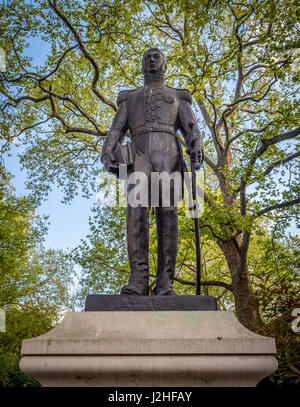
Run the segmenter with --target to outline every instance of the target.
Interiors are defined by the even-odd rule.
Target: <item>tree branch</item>
[[[204,161],[214,172],[214,173],[218,174],[217,166],[205,155],[204,156]]]
[[[95,94],[102,102],[111,107],[116,111],[118,107],[114,103],[107,99],[97,88],[97,84],[100,74],[99,66],[93,57],[89,53],[85,47],[83,42],[75,29],[66,16],[62,14],[60,10],[57,8],[57,4],[56,0],[52,1],[54,2],[52,4],[50,0],[47,0],[50,6],[61,20],[64,22],[71,31],[74,37],[78,44],[80,49],[85,57],[92,65],[94,69],[94,77],[92,83],[92,90]]]
[[[53,116],[59,120],[65,128],[66,129],[66,133],[79,133],[90,134],[95,136],[99,136],[99,132],[95,130],[85,128],[77,127],[73,127],[67,123],[65,119],[58,113],[57,107],[54,100],[52,96],[50,96],[50,100],[53,113]]]
[[[230,291],[232,291],[232,287],[231,285],[224,282],[214,281],[201,281],[201,285],[204,286],[217,286],[225,288]],[[177,277],[174,277],[174,280],[182,284],[193,286],[197,285],[196,284],[196,282],[192,281],[184,280]]]
[[[65,56],[72,50],[76,49],[79,45],[80,44],[77,44],[73,46],[64,51],[64,52],[58,60],[54,69],[47,74],[38,80],[43,81],[45,80],[56,72],[58,72],[57,71]]]
[[[37,103],[47,100],[50,100],[49,95],[45,95],[40,97],[34,97],[29,95],[25,95],[18,98],[14,98],[11,96],[5,93],[5,96],[10,100],[15,103],[15,105],[18,105],[21,101],[25,100],[29,100],[34,102]],[[8,106],[16,107],[12,104],[10,103],[6,103],[1,110],[3,110]]]
[[[283,164],[284,164],[300,156],[300,152],[297,152],[283,159],[277,161],[273,163],[264,171],[263,175],[266,176],[277,166]]]
[[[290,201],[285,202],[276,204],[263,209],[257,212],[256,217],[262,216],[263,214],[267,213],[276,209],[281,209],[287,207],[292,206],[296,204],[300,203],[300,198],[297,198],[297,199]]]
[[[300,127],[298,128],[293,130],[285,133],[280,134],[269,139],[261,139],[262,145],[255,153],[250,161],[247,172],[246,173],[242,178],[242,182],[247,182],[253,170],[253,167],[257,159],[262,155],[263,155],[268,148],[270,146],[286,140],[294,138],[298,135],[300,134]],[[238,193],[241,189],[241,185],[239,188],[233,192]],[[272,167],[270,170],[271,171]]]
[[[75,100],[67,96],[61,96],[57,94],[55,94],[52,90],[48,90],[43,87],[39,80],[39,86],[42,90],[53,98],[56,98],[63,101],[66,101],[70,103],[75,106],[75,107],[82,115],[84,117],[93,125],[98,133],[98,135],[103,136],[107,133],[106,132],[101,130],[95,120],[87,114]],[[89,131],[88,128],[87,131]],[[89,133],[92,134],[94,133]]]

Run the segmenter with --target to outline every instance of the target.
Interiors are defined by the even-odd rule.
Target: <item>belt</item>
[[[176,133],[170,131],[162,130],[157,130],[147,131],[143,130],[143,131],[136,133],[132,135],[131,136],[131,141],[134,142],[142,135],[146,134],[155,133],[160,133],[158,132],[166,133],[170,134],[176,138]]]

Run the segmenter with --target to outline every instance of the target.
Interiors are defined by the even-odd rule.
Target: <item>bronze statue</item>
[[[123,139],[128,129],[130,133],[132,158],[133,162],[131,171],[140,171],[146,174],[149,186],[152,172],[160,173],[165,171],[169,174],[179,171],[183,176],[184,164],[180,146],[176,134],[179,129],[185,139],[186,149],[195,170],[199,169],[203,160],[202,140],[195,117],[191,108],[192,98],[189,90],[172,88],[164,84],[164,74],[166,70],[166,61],[162,52],[156,48],[151,48],[144,54],[142,62],[142,70],[144,77],[144,86],[134,90],[125,90],[120,92],[117,99],[118,109],[104,143],[101,160],[107,170],[118,175],[119,163],[116,153],[116,147]],[[148,262],[149,220],[148,220],[150,205],[134,207],[128,203],[127,210],[127,234],[128,250],[131,272],[128,285],[122,287],[121,294],[149,295],[149,269]],[[154,291],[154,295],[177,295],[173,289],[173,281],[176,263],[178,234],[178,219],[176,206],[172,200],[168,208],[160,204],[155,208],[158,240],[158,258],[156,284]]]

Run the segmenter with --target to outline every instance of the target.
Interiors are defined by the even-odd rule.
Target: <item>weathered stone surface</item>
[[[95,294],[87,296],[85,306],[85,311],[201,311],[207,310],[212,311],[217,311],[217,300],[212,296],[197,296],[193,295],[175,296],[147,296],[125,295],[100,295]]]
[[[254,386],[263,378],[271,374],[277,368],[277,362],[273,355],[276,351],[274,339],[260,336],[249,331],[238,322],[233,313],[225,311],[105,311],[103,312],[91,312],[67,313],[61,323],[48,333],[36,338],[24,340],[22,350],[24,356],[20,363],[21,369],[38,380],[45,386],[181,386]]]
[[[29,357],[23,358],[20,364],[21,369],[31,376],[37,378],[43,386],[52,387],[62,386],[67,387],[79,386],[90,387],[214,387],[254,387],[263,378],[271,374],[277,367],[277,361],[273,356],[259,355],[163,355],[144,355],[139,357],[135,355],[85,356],[76,355],[67,357],[54,355],[41,358],[35,357]]]

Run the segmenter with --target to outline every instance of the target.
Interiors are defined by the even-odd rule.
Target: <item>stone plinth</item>
[[[94,311],[92,312],[68,312],[59,325],[45,335],[23,341],[22,352],[24,356],[20,363],[21,370],[37,379],[44,386],[86,386],[119,387],[151,386],[156,387],[167,386],[178,387],[223,386],[254,386],[263,378],[275,371],[277,367],[277,361],[273,356],[276,352],[274,339],[260,336],[249,331],[239,323],[232,312],[224,311]]]

